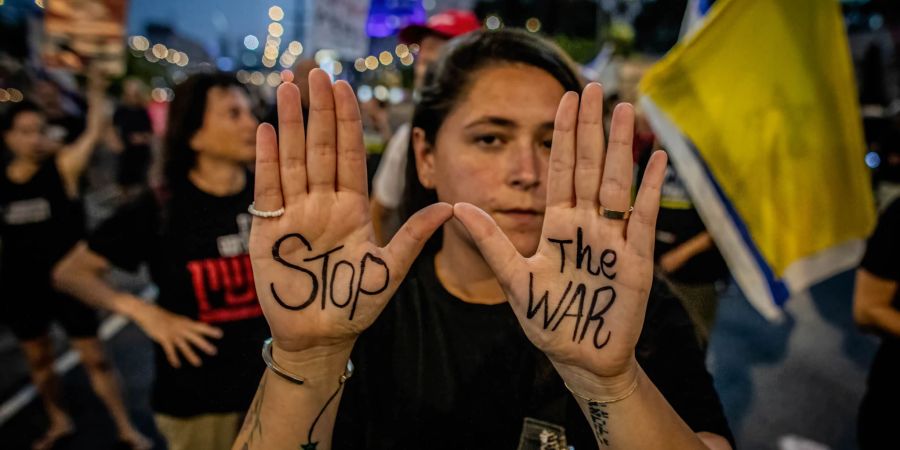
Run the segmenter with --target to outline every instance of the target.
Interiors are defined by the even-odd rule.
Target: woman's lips
[[[543,213],[536,210],[526,209],[508,209],[506,210],[497,210],[496,213],[507,220],[517,224],[531,224],[542,221],[543,217]]]

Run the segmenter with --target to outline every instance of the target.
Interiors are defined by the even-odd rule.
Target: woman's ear
[[[415,160],[419,181],[426,189],[434,189],[434,154],[432,146],[426,139],[425,131],[421,128],[417,127],[413,129],[412,139],[412,143],[415,156]]]
[[[196,130],[189,140],[190,148],[196,152],[204,147],[203,146],[204,141],[202,129],[203,128]]]

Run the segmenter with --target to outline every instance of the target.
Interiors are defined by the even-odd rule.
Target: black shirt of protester
[[[900,399],[900,337],[883,332],[881,344],[870,368],[867,391],[860,408],[859,425],[860,449],[883,448],[887,439],[892,439],[896,425],[896,413],[897,403]],[[876,229],[868,241],[866,251],[861,264],[862,268],[879,278],[900,283],[900,199],[893,202],[880,216]],[[900,310],[900,289],[897,289],[890,305],[896,310]]]
[[[221,328],[224,334],[220,340],[211,339],[217,349],[214,357],[197,350],[204,363],[198,369],[183,360],[181,368],[173,368],[167,361],[161,347],[155,347],[156,376],[152,399],[154,412],[183,417],[207,413],[244,412],[249,406],[264,368],[259,352],[268,331],[256,294],[247,244],[251,221],[246,209],[252,200],[253,181],[248,173],[246,188],[240,193],[223,197],[213,196],[186,182],[174,188],[164,210],[153,193],[146,193],[122,208],[90,237],[88,244],[91,249],[109,260],[113,265],[135,271],[141,263],[148,263],[152,280],[159,288],[158,305],[171,312]]]
[[[113,121],[123,142],[124,148],[119,160],[117,180],[122,186],[140,185],[146,183],[148,169],[151,159],[151,148],[149,142],[140,142],[140,140],[148,138],[152,133],[152,124],[146,108],[122,105],[116,110]]]
[[[16,273],[16,278],[23,276],[38,276],[41,280],[40,288],[49,288],[49,274],[52,266],[84,236],[84,210],[80,199],[72,199],[67,195],[54,158],[48,158],[26,183],[15,183],[7,177],[8,164],[0,163],[0,227],[3,244],[0,248],[0,263],[6,272]]]
[[[670,162],[667,168],[663,184],[661,188],[660,207],[657,218],[655,251],[654,258],[658,262],[663,255],[707,230],[683,182]],[[727,265],[717,248],[713,247],[695,255],[667,277],[675,282],[694,285],[712,283],[725,279],[729,276]],[[639,162],[642,171],[647,166],[652,151],[646,151]]]
[[[522,449],[540,448],[540,439],[556,443],[562,435],[577,450],[597,447],[587,421],[545,355],[528,341],[509,304],[485,305],[467,303],[451,295],[436,278],[433,257],[422,256],[374,325],[360,336],[352,356],[357,371],[345,386],[333,438],[335,449],[397,449],[406,448],[457,449],[461,448]],[[712,432],[733,440],[711,378],[704,368],[704,355],[698,347],[691,322],[677,299],[666,293],[660,283],[654,286],[637,352],[638,362],[677,412],[693,430]]]

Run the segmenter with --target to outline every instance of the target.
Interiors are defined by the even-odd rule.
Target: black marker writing
[[[370,296],[379,294],[387,289],[390,279],[390,273],[387,264],[380,258],[367,252],[356,265],[342,258],[332,263],[332,255],[345,247],[342,245],[304,259],[303,262],[321,264],[318,274],[310,268],[292,263],[283,258],[281,247],[287,240],[294,239],[301,241],[306,251],[313,252],[313,248],[306,238],[297,232],[280,237],[274,244],[272,251],[273,259],[283,265],[306,275],[310,280],[310,291],[303,301],[295,305],[289,304],[279,295],[274,283],[270,283],[270,290],[277,304],[288,310],[299,311],[308,308],[317,298],[321,298],[321,309],[325,309],[328,303],[338,308],[350,307],[349,319],[353,320],[361,294]],[[343,286],[336,286],[339,272],[350,276],[345,292]],[[383,274],[383,282],[378,281],[378,274]]]
[[[582,282],[568,281],[564,290],[558,297],[547,290],[540,291],[536,286],[534,273],[529,273],[529,295],[526,316],[531,321],[542,312],[541,325],[544,330],[556,331],[566,319],[574,319],[571,341],[580,343],[586,338],[589,330],[593,329],[593,345],[598,349],[605,347],[610,339],[612,331],[604,330],[605,320],[604,315],[610,310],[616,299],[616,292],[614,286],[604,285],[594,287]],[[604,249],[595,261],[590,246],[585,244],[583,230],[579,226],[575,239],[566,239],[548,238],[549,242],[558,245],[560,253],[560,273],[566,273],[566,246],[575,243],[574,261],[574,270],[585,272],[593,277],[612,281],[616,275],[614,268],[617,262],[616,252],[611,249]],[[590,293],[590,302],[587,301]]]

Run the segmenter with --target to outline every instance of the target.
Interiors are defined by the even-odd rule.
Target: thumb
[[[464,226],[472,237],[488,264],[499,278],[502,284],[507,285],[522,258],[507,237],[488,214],[479,208],[469,203],[456,203],[454,207],[454,215]]]
[[[384,248],[387,253],[396,264],[400,274],[405,274],[427,241],[437,229],[453,216],[453,208],[450,204],[441,202],[429,206],[419,211],[409,218],[391,240]]]

